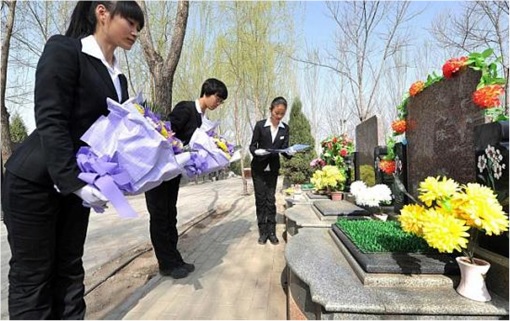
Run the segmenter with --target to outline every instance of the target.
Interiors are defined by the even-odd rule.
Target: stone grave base
[[[455,286],[459,281],[459,271],[458,266],[453,257],[445,254],[430,255],[416,254],[382,253],[366,254],[361,252],[343,232],[343,231],[333,224],[330,233],[332,237],[339,249],[345,257],[360,280],[364,285],[371,286],[401,286],[420,287]]]

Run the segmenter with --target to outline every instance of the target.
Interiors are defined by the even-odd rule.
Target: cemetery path
[[[84,257],[87,311],[86,319],[286,319],[286,299],[282,277],[285,265],[284,254],[285,241],[280,237],[280,245],[274,246],[269,243],[263,246],[257,244],[258,236],[252,182],[248,179],[248,195],[242,195],[243,187],[240,177],[211,182],[185,185],[181,189],[178,204],[179,217],[178,228],[181,235],[179,246],[185,260],[195,264],[196,270],[185,279],[177,280],[159,275],[148,232],[148,216],[143,195],[130,197],[129,202],[141,217],[128,220],[120,219],[112,207],[103,214],[91,213],[91,216]],[[7,279],[9,252],[4,224],[1,224],[2,259],[1,263],[2,285],[1,319],[8,319],[7,302]],[[278,212],[283,213],[284,196],[277,193]],[[283,224],[277,224],[280,236],[284,228]]]

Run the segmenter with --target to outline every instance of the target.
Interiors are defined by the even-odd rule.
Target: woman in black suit
[[[35,106],[36,129],[31,134],[7,161],[5,177],[2,188],[2,203],[12,256],[10,261],[9,280],[9,314],[11,319],[84,319],[85,311],[82,257],[88,222],[90,206],[104,206],[107,200],[99,191],[78,178],[79,170],[76,160],[76,151],[84,144],[79,138],[100,116],[108,113],[106,99],[111,98],[120,102],[125,101],[128,97],[126,78],[120,73],[114,52],[116,48],[131,49],[144,22],[143,12],[135,1],[79,1],[74,9],[66,36],[56,35],[48,40],[37,65],[34,102]]]
[[[255,195],[257,220],[259,229],[259,235],[258,244],[265,244],[268,238],[273,245],[280,243],[275,233],[276,223],[276,216],[275,193],[280,165],[280,158],[278,153],[271,153],[266,149],[284,149],[288,148],[289,140],[289,126],[282,121],[287,109],[287,101],[282,97],[276,97],[272,102],[270,108],[270,118],[259,121],[255,125],[250,146],[250,151],[253,156],[251,163],[251,169]],[[291,150],[283,154],[288,160],[295,154],[295,150]]]
[[[147,208],[150,215],[150,236],[159,267],[160,275],[169,276],[176,279],[187,277],[195,268],[193,264],[184,261],[177,247],[178,242],[177,219],[177,204],[181,175],[173,179],[164,182],[157,187],[145,193]],[[213,110],[219,107],[228,96],[227,86],[220,80],[213,78],[208,78],[202,85],[200,98],[194,101],[182,101],[177,104],[167,117],[171,124],[171,129],[184,145],[188,144],[195,130],[201,126],[208,110]]]

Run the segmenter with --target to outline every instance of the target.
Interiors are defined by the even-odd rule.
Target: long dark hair
[[[70,24],[65,34],[66,36],[79,39],[93,34],[95,31],[97,21],[95,13],[95,10],[98,5],[104,5],[106,9],[110,12],[111,16],[119,15],[124,18],[132,19],[139,23],[141,30],[144,25],[144,15],[139,5],[134,1],[79,1],[73,11]]]

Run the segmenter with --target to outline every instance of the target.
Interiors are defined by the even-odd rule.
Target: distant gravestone
[[[483,111],[472,102],[472,95],[476,88],[481,76],[480,72],[467,68],[450,79],[445,79],[430,86],[416,96],[409,99],[407,106],[407,128],[406,132],[407,146],[407,175],[408,181],[407,188],[412,195],[417,196],[417,189],[420,182],[429,176],[446,176],[453,179],[462,184],[476,181],[476,173],[473,167],[475,163],[475,156],[474,127],[484,123]]]
[[[355,173],[355,179],[364,181],[368,185],[375,185],[375,178],[376,174],[374,166],[374,148],[380,145],[384,145],[384,136],[382,130],[382,126],[376,115],[359,124],[356,128],[355,134],[356,142]]]

